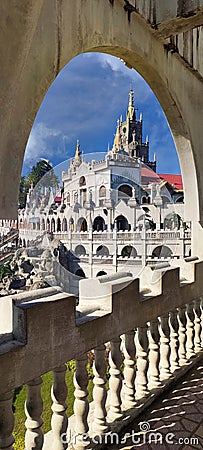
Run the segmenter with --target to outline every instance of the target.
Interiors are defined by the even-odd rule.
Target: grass
[[[13,405],[15,413],[15,423],[14,434],[15,439],[14,450],[24,450],[25,422],[26,418],[24,410],[24,404],[26,399],[27,393],[26,385],[21,388],[16,389],[15,394]],[[53,376],[52,371],[42,376],[43,381],[41,391],[43,402],[43,411],[42,418],[44,422],[43,427],[43,431],[44,433],[48,432],[51,428],[51,420],[52,412],[51,407],[52,403],[51,396],[51,387],[53,383]],[[73,376],[75,369],[75,365],[73,361],[67,365],[66,380],[68,390],[67,405],[68,403],[67,414],[70,417],[73,413],[74,393]],[[89,391],[88,400],[92,401],[93,382],[92,377],[92,369],[89,365],[88,370],[89,376],[88,393]]]

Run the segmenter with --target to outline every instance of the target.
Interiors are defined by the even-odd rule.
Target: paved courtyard
[[[130,449],[155,450],[176,450],[203,449],[203,363],[197,367],[193,368],[180,380],[174,385],[172,389],[162,396],[146,411],[144,417],[143,415],[137,420],[125,429],[125,434],[120,435],[120,445],[107,447],[112,450],[118,449],[126,450]]]

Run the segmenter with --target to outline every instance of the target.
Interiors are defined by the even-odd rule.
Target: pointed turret
[[[79,140],[77,140],[77,143],[75,155],[75,160],[76,160],[80,159],[81,155],[80,146]]]
[[[120,146],[121,141],[120,126],[120,122],[118,119],[117,124],[116,135],[115,135],[113,147],[113,151],[114,153],[117,152]]]
[[[136,120],[134,104],[134,92],[131,87],[129,94],[129,100],[127,112],[126,119],[135,120]]]

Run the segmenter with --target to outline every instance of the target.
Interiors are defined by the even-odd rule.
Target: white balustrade
[[[14,450],[13,443],[14,445],[14,438],[12,434],[14,426],[14,415],[12,407],[13,397],[13,390],[12,392],[8,392],[2,395],[0,395],[0,450]]]
[[[179,343],[179,349],[178,354],[179,352],[179,365],[181,366],[185,364],[186,362],[186,322],[185,307],[184,307],[176,309],[178,310],[178,321],[179,327],[178,331]]]
[[[179,368],[179,357],[178,353],[179,345],[178,332],[179,326],[177,316],[177,311],[171,311],[169,314],[169,318],[170,336],[170,368],[171,372],[173,372],[177,369]]]
[[[137,370],[136,371],[136,378],[135,382],[136,390],[136,399],[139,399],[146,396],[148,394],[148,390],[147,386],[148,382],[147,376],[148,364],[148,344],[147,327],[145,324],[143,327],[139,327],[137,330],[135,337],[136,349],[136,357],[137,355],[136,366]]]
[[[193,307],[193,305],[187,303],[186,308],[186,352],[186,358],[189,359],[195,355],[194,348],[194,321],[195,317]]]
[[[41,416],[43,409],[43,403],[41,395],[41,390],[42,378],[38,377],[27,383],[27,388],[28,392],[27,399],[25,403],[25,411],[27,419],[26,420],[25,425],[27,429],[25,436],[25,450],[41,450],[43,446],[44,438],[42,430],[43,421]]]
[[[74,382],[75,390],[74,394],[75,396],[74,407],[75,421],[74,438],[73,447],[77,450],[81,450],[89,447],[90,441],[88,435],[89,428],[87,420],[89,409],[89,405],[87,397],[88,397],[88,389],[87,391],[88,383],[88,374],[86,364],[87,366],[87,356],[85,355],[76,361],[76,371],[74,375]]]
[[[194,347],[195,353],[198,353],[201,349],[201,312],[200,303],[200,299],[196,299],[193,303],[194,311]]]
[[[149,341],[149,358],[148,379],[148,388],[151,389],[156,388],[160,385],[159,372],[160,352],[159,354],[160,342],[160,337],[158,329],[158,320],[154,320],[149,323],[148,337]]]
[[[111,341],[111,350],[109,355],[110,373],[109,385],[110,393],[110,408],[108,414],[108,420],[114,420],[118,419],[122,416],[121,407],[121,395],[122,381],[121,368],[122,358],[120,348],[120,342],[121,344],[120,337]]]
[[[136,351],[135,346],[135,334],[134,330],[125,334],[124,347],[124,405],[125,409],[128,409],[134,407],[136,403],[135,398],[135,355]]]
[[[106,417],[107,414],[106,409],[106,400],[107,396],[106,381],[106,372],[107,364],[105,356],[106,356],[106,349],[105,345],[100,345],[102,346],[97,347],[94,352],[95,356],[93,367],[94,377],[94,387],[93,392],[94,410],[93,433],[97,435],[102,435],[107,430]]]
[[[170,336],[169,319],[168,314],[167,316],[163,316],[159,318],[159,324],[160,344],[160,380],[164,380],[170,377],[171,373],[170,372],[170,345],[169,347]]]
[[[53,402],[52,407],[53,414],[52,416],[51,423],[53,440],[52,441],[52,450],[64,450],[64,446],[61,438],[62,434],[67,433],[68,419],[66,413],[67,406],[66,401],[68,391],[65,379],[66,373],[66,365],[61,365],[60,367],[56,368],[53,372],[54,377],[54,381],[51,392],[51,397]]]

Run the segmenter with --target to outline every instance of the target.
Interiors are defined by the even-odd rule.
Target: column
[[[125,334],[124,351],[124,403],[124,407],[127,409],[132,408],[134,407],[136,402],[135,399],[135,334],[134,330],[131,331]]]
[[[120,349],[120,337],[111,341],[111,350],[109,355],[110,373],[109,385],[110,393],[110,407],[108,417],[111,421],[118,419],[122,416],[121,407],[121,392],[122,382],[121,369],[122,357]]]
[[[169,378],[171,374],[170,371],[170,352],[169,339],[170,335],[169,322],[168,314],[167,316],[163,316],[159,318],[159,324],[160,344],[160,380],[164,380]]]
[[[0,397],[0,450],[14,450],[13,443],[14,445],[14,438],[12,434],[14,426],[14,415],[12,407],[13,397],[14,392],[12,391],[10,392],[5,393],[7,394],[1,394]]]
[[[187,334],[186,343],[186,355],[187,359],[189,359],[195,355],[194,348],[194,321],[195,317],[192,304],[187,304],[186,307],[186,336]]]
[[[135,383],[136,389],[136,399],[139,399],[146,396],[148,393],[147,383],[148,383],[147,377],[148,363],[148,347],[147,326],[145,325],[141,327],[138,328],[135,336],[136,350],[137,359],[136,366],[137,367]]]
[[[179,341],[178,340],[178,325],[177,312],[172,310],[169,314],[169,318],[170,336],[170,368],[171,372],[173,372],[179,367],[178,358]]]
[[[160,338],[158,328],[158,322],[159,321],[155,320],[149,323],[149,331],[148,335],[149,343],[149,359],[148,378],[149,381],[148,384],[149,389],[152,389],[157,387],[160,386],[159,373],[159,369],[160,353],[159,355]]]
[[[193,303],[194,307],[194,334],[195,332],[194,341],[194,349],[197,354],[200,350],[201,352],[201,312],[200,303],[200,299],[196,299]]]
[[[187,360],[186,359],[186,324],[185,307],[183,307],[177,309],[178,313],[178,321],[179,327],[178,331],[179,343],[179,349],[178,353],[179,357],[179,365],[181,366],[185,364]]]
[[[90,443],[88,433],[89,429],[88,425],[87,420],[89,409],[89,405],[87,397],[88,397],[88,392],[87,388],[88,384],[88,374],[86,366],[87,364],[87,356],[85,355],[76,361],[76,371],[74,375],[74,379],[75,393],[74,391],[75,399],[74,405],[75,423],[75,432],[73,444],[74,449],[81,450],[88,448]]]
[[[93,367],[94,377],[94,387],[93,391],[94,409],[93,434],[98,435],[102,435],[107,430],[106,419],[107,412],[106,411],[106,400],[107,396],[106,383],[106,373],[107,363],[105,358],[106,354],[106,349],[105,345],[101,345],[95,349],[95,358]]]
[[[63,450],[64,446],[61,439],[61,435],[67,432],[68,420],[66,413],[67,406],[66,402],[67,394],[67,388],[65,379],[66,373],[66,365],[61,365],[60,367],[56,368],[53,372],[54,377],[54,381],[51,392],[51,397],[53,401],[52,408],[53,413],[51,421],[52,433],[52,450]]]
[[[41,389],[42,379],[43,378],[39,377],[34,379],[27,384],[28,393],[26,402],[25,403],[25,411],[27,419],[25,423],[27,430],[25,436],[25,450],[41,450],[43,446],[44,438],[42,430],[43,421],[41,417],[43,409],[43,403],[41,395]]]

